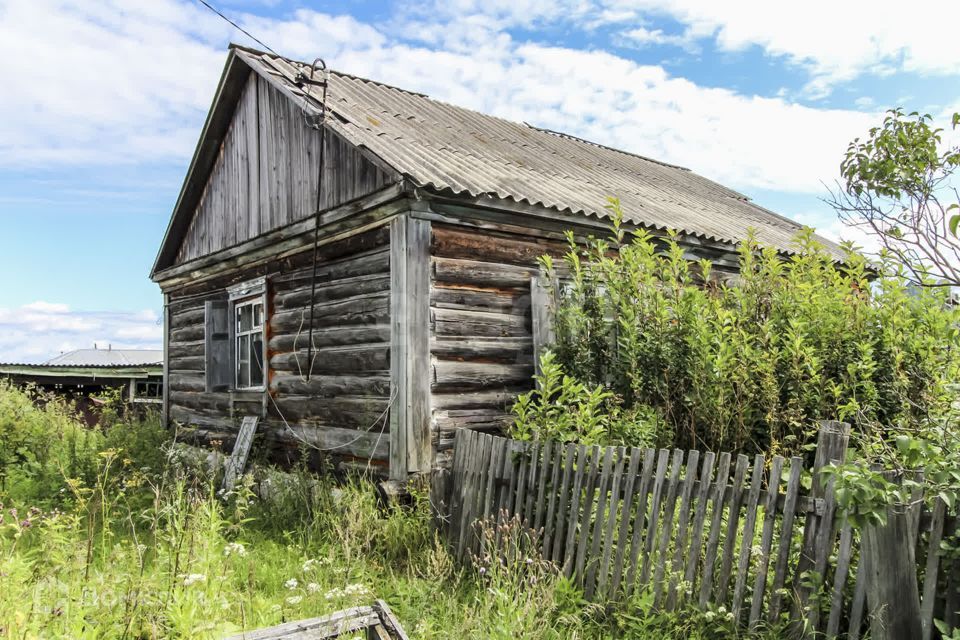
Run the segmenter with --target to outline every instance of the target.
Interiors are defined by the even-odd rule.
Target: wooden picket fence
[[[829,637],[860,638],[868,628],[866,563],[860,560],[858,533],[836,511],[832,488],[821,483],[820,467],[844,458],[849,430],[847,424],[822,422],[815,464],[806,475],[804,459],[740,455],[518,441],[462,429],[456,436],[453,465],[445,482],[441,515],[449,541],[464,561],[480,550],[477,520],[519,518],[537,533],[543,557],[554,562],[594,600],[622,600],[647,589],[655,609],[675,610],[682,606],[725,608],[742,627],[753,630],[781,621],[784,614],[808,633],[815,630]],[[950,613],[960,608],[960,572],[938,552],[941,541],[956,531],[960,517],[949,516],[942,502],[929,514],[917,507],[911,514],[917,563],[921,563],[923,639],[938,637],[932,619],[944,619],[953,627],[957,622]]]

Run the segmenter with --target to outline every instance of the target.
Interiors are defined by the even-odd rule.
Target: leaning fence
[[[807,631],[856,640],[868,630],[867,600],[868,564],[860,554],[860,534],[837,512],[832,487],[824,485],[819,468],[844,457],[849,430],[844,424],[822,422],[815,462],[810,468],[802,458],[732,455],[728,453],[589,446],[551,442],[523,442],[465,430],[458,433],[442,512],[448,539],[463,559],[478,551],[477,520],[518,517],[537,532],[542,554],[582,587],[588,599],[622,600],[645,590],[656,609],[675,610],[683,606],[725,608],[742,627],[755,630],[788,617]],[[940,554],[941,542],[957,533],[960,519],[938,501],[931,514],[919,507],[920,500],[910,513],[912,537],[903,544],[915,545],[919,570],[923,638],[938,637],[932,620],[943,618],[950,627],[956,626],[953,612],[960,608],[960,567]]]

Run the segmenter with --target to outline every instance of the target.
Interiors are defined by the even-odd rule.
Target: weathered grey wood
[[[711,498],[712,507],[710,523],[710,530],[705,553],[699,596],[699,605],[702,609],[707,606],[713,586],[713,582],[724,507],[724,498],[729,477],[729,470],[731,457],[729,453],[724,452],[720,454],[719,463]]]
[[[946,593],[944,596],[943,615],[943,619],[948,628],[952,630],[958,628],[958,610],[960,610],[960,568],[956,559],[952,559],[947,572],[946,589]],[[955,535],[960,528],[960,513],[952,521],[952,525],[947,533],[948,536]]]
[[[255,416],[245,416],[242,421],[238,436],[230,455],[226,462],[222,488],[226,492],[232,491],[238,478],[243,474],[249,453],[257,428],[259,417]]]
[[[538,483],[536,497],[534,523],[534,529],[538,531],[544,526],[544,519],[546,515],[546,489],[548,482],[554,463],[554,457],[558,452],[562,443],[550,442],[544,448],[544,455],[542,461],[542,468]]]
[[[785,493],[785,499],[779,539],[777,549],[777,558],[774,570],[774,577],[771,587],[768,614],[768,619],[771,624],[778,624],[780,615],[781,592],[785,584],[788,559],[789,559],[797,501],[803,467],[803,459],[799,457],[793,457],[790,461],[790,472]]]
[[[169,367],[170,355],[170,347],[171,315],[169,307],[169,294],[163,293],[163,330],[162,342],[163,356],[162,385],[161,424],[163,428],[169,430],[171,426],[169,409],[170,409],[169,395],[171,384],[170,365]]]
[[[596,513],[587,563],[585,579],[585,595],[588,600],[592,598],[596,590],[596,577],[601,553],[608,494],[611,489],[609,485],[613,471],[614,447],[603,447],[603,456],[600,468],[600,479],[597,491],[597,502]]]
[[[528,384],[534,370],[532,364],[509,364],[452,360],[435,360],[432,364],[431,389],[435,391],[447,391],[463,389],[478,389],[502,387],[514,387]]]
[[[569,521],[567,508],[571,497],[571,478],[575,471],[574,467],[576,463],[575,456],[577,449],[574,445],[567,445],[565,449],[565,456],[563,460],[563,473],[559,491],[560,499],[555,522],[555,530],[551,556],[554,563],[562,566],[563,559],[561,555],[564,550],[567,530],[569,525]]]
[[[841,531],[832,591],[830,602],[830,610],[825,631],[826,638],[835,638],[839,635],[840,620],[843,613],[844,599],[844,592],[852,555],[852,541],[853,535],[852,528],[849,522],[844,522]]]
[[[391,223],[390,251],[391,285],[390,295],[391,337],[391,398],[395,399],[391,413],[391,477],[404,480],[409,472],[428,472],[433,460],[433,451],[430,432],[430,388],[429,305],[430,275],[429,271],[430,223],[403,215]]]
[[[525,315],[516,315],[474,310],[461,310],[434,308],[431,314],[431,321],[433,325],[435,334],[439,338],[453,336],[476,337],[526,337],[530,335],[527,326],[528,320]]]
[[[743,493],[743,484],[749,464],[749,458],[742,454],[737,456],[737,463],[731,492],[729,493],[727,526],[723,543],[722,561],[719,575],[714,591],[714,603],[724,605],[728,603],[728,590],[737,538],[740,516],[740,509]]]
[[[743,621],[741,616],[744,590],[747,582],[758,509],[758,505],[765,462],[764,457],[758,454],[754,459],[752,479],[749,492],[745,506],[745,518],[741,540],[739,561],[735,580],[731,611],[735,622],[738,626]]]
[[[576,465],[571,496],[571,506],[568,515],[566,539],[566,548],[563,560],[563,570],[565,577],[570,578],[574,569],[579,517],[581,502],[581,495],[587,468],[589,463],[587,446],[578,445]]]
[[[431,342],[431,350],[434,356],[439,359],[496,361],[502,364],[523,364],[529,359],[532,352],[532,341],[530,337],[486,337],[434,336]]]
[[[598,478],[602,449],[598,446],[590,447],[590,468],[586,481],[579,530],[579,540],[577,546],[576,561],[574,574],[579,582],[583,584],[585,580],[585,575],[584,571],[587,551],[590,542],[591,522],[594,512],[595,505],[594,498],[597,491]]]
[[[461,285],[475,285],[493,287],[508,287],[524,288],[529,287],[530,278],[537,273],[536,268],[479,261],[434,257],[432,261],[434,276],[437,282],[455,283]]]
[[[764,506],[764,517],[759,556],[753,588],[753,593],[748,623],[748,630],[755,630],[761,619],[762,608],[764,597],[769,565],[770,555],[776,521],[779,490],[784,460],[781,456],[775,456],[771,461],[770,473],[768,479],[767,494]]]
[[[679,582],[684,571],[684,555],[686,551],[686,545],[693,489],[696,482],[699,463],[699,451],[694,450],[687,452],[687,461],[685,474],[681,492],[673,559],[671,566],[669,585],[665,607],[668,612],[676,608],[678,597],[677,591]]]
[[[525,525],[524,507],[527,495],[528,474],[530,468],[531,456],[535,443],[529,442],[523,442],[519,454],[519,463],[517,468],[516,481],[513,494],[513,501],[511,512],[519,517],[521,523]]]
[[[537,486],[542,469],[542,457],[544,453],[543,449],[545,443],[541,441],[535,441],[532,448],[530,469],[528,475],[525,502],[523,510],[523,518],[527,527],[532,527],[534,516],[534,509]]]
[[[612,569],[613,575],[609,593],[616,597],[624,576],[624,560],[629,549],[631,525],[634,520],[633,515],[634,498],[639,484],[639,477],[640,465],[643,453],[640,448],[630,448],[630,458],[627,469],[626,482],[623,492],[623,503],[621,511],[619,531],[617,537],[617,549]],[[605,594],[601,592],[601,596]]]
[[[887,508],[885,525],[866,524],[862,530],[862,551],[868,558],[867,567],[866,592],[870,618],[870,632],[872,640],[894,640],[922,637],[920,604],[914,546],[903,542],[911,538],[912,524],[909,511],[905,505],[892,505]]]
[[[538,373],[541,359],[546,349],[555,342],[553,318],[553,303],[552,286],[546,274],[539,274],[532,277],[530,283],[532,319],[532,330],[534,354],[534,364]]]
[[[834,530],[832,508],[830,513],[823,516],[816,514],[808,514],[805,523],[801,552],[794,575],[794,588],[798,595],[796,602],[796,618],[800,619],[806,612],[808,621],[816,627],[815,623],[819,615],[819,607],[808,607],[811,592],[806,579],[807,573],[818,569],[818,561],[829,553],[827,546],[832,543]],[[821,471],[827,465],[843,462],[849,438],[850,424],[830,421],[820,421],[819,426],[818,441],[812,473],[811,496],[815,499],[827,497],[827,482]]]
[[[663,583],[667,565],[669,561],[669,547],[673,531],[673,516],[675,511],[677,495],[679,490],[680,471],[683,465],[684,454],[683,450],[675,449],[673,455],[673,460],[665,497],[662,517],[660,539],[656,557],[653,562],[654,568],[653,592],[654,596],[654,608],[661,608],[663,600]]]
[[[543,554],[545,558],[549,558],[552,552],[552,548],[554,541],[559,540],[559,533],[554,525],[556,516],[556,504],[559,498],[558,493],[558,486],[565,451],[569,447],[558,444],[556,452],[553,459],[552,467],[549,478],[549,496],[544,529],[544,539]]]
[[[866,557],[862,551],[862,536],[861,539],[860,552],[855,580],[855,584],[850,607],[847,636],[848,640],[858,640],[860,637],[861,629],[863,625],[864,613],[866,606],[866,582],[868,573],[866,565],[867,561]]]
[[[714,452],[707,452],[704,456],[696,497],[696,507],[690,534],[690,544],[685,561],[684,580],[687,585],[691,596],[695,587],[700,561],[700,556],[704,535],[704,527],[709,501],[711,482],[717,457]],[[680,594],[681,598],[678,603],[685,601],[686,594]]]
[[[647,586],[655,556],[659,516],[662,506],[662,498],[670,454],[670,450],[662,449],[659,453],[657,469],[653,482],[653,488],[647,525],[647,531],[642,564],[640,572],[640,584]]]
[[[604,530],[602,556],[599,566],[599,575],[596,593],[602,598],[606,596],[609,576],[611,569],[610,565],[615,533],[621,498],[620,492],[624,469],[627,459],[627,450],[623,447],[619,447],[616,452],[616,464],[611,482],[610,497],[607,520]]]
[[[929,640],[933,637],[934,627],[933,623],[938,579],[940,572],[940,545],[942,540],[946,515],[946,504],[940,499],[935,499],[930,529],[922,595],[921,606],[922,640]]]

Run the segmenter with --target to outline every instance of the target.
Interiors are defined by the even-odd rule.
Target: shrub
[[[790,454],[800,451],[811,435],[810,426],[817,418],[852,421],[855,433],[874,436],[888,429],[911,429],[947,411],[951,397],[946,388],[957,372],[958,311],[949,305],[946,288],[914,286],[888,261],[873,266],[850,248],[839,263],[806,230],[797,237],[793,255],[786,257],[750,238],[740,245],[737,276],[724,281],[707,261],[691,262],[673,235],[661,240],[642,230],[626,233],[619,205],[614,201],[611,239],[592,238],[581,246],[569,235],[569,250],[559,266],[548,257],[541,259],[556,289],[554,355],[545,360],[539,389],[519,398],[513,435],[592,439],[599,435],[604,442],[671,446],[732,451],[766,451]],[[590,420],[581,419],[578,410],[585,409]]]

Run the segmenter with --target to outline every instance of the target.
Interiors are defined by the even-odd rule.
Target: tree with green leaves
[[[881,126],[873,127],[865,139],[858,138],[850,143],[841,165],[841,181],[827,200],[846,224],[863,229],[878,240],[883,250],[906,268],[916,283],[928,286],[960,286],[960,243],[957,233],[960,222],[960,197],[955,180],[955,173],[960,165],[960,146],[944,144],[943,129],[934,127],[932,116],[915,113],[906,114],[900,109],[889,110]],[[953,130],[960,124],[960,112],[952,116]]]

